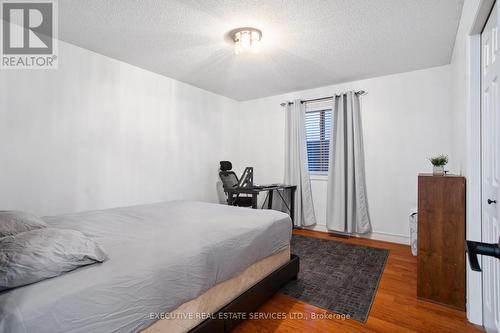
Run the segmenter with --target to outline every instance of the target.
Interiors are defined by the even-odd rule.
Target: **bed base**
[[[288,282],[293,279],[296,279],[299,271],[299,257],[292,254],[290,261],[283,265],[221,309],[217,312],[209,319],[207,319],[189,331],[189,333],[224,333],[232,331],[239,323],[245,319],[242,314],[248,318],[249,313],[253,312],[270,298]]]

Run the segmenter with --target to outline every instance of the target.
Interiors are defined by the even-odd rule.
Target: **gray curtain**
[[[366,189],[364,158],[360,106],[359,95],[353,92],[348,92],[334,97],[331,139],[330,141],[327,198],[327,228],[332,231],[347,233],[363,234],[371,231],[371,224],[369,216]]]
[[[311,226],[316,224],[316,220],[312,198],[311,186],[308,169],[305,121],[305,111],[304,106],[299,100],[295,100],[293,104],[285,104],[286,111],[285,152],[285,172],[284,183],[298,186],[295,193],[295,219],[294,224],[299,227],[304,226]]]

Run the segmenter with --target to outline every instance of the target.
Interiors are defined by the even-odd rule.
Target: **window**
[[[305,120],[306,126],[307,153],[308,155],[308,166],[310,172],[327,173],[328,171],[329,157],[329,149],[330,135],[332,123],[332,109],[325,109],[323,110],[307,111]]]

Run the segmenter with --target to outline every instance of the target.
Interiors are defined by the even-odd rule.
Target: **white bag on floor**
[[[418,224],[418,215],[416,209],[415,209],[410,212],[409,220],[410,228],[410,242],[412,254],[417,257],[417,244]]]

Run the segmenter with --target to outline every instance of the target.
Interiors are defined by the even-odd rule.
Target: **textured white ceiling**
[[[60,38],[65,41],[237,100],[245,100],[342,82],[448,64],[450,60],[464,0],[240,0],[65,0],[59,2]],[[232,45],[223,38],[229,30],[241,26],[255,26],[263,31],[263,51],[256,55],[234,55]]]

